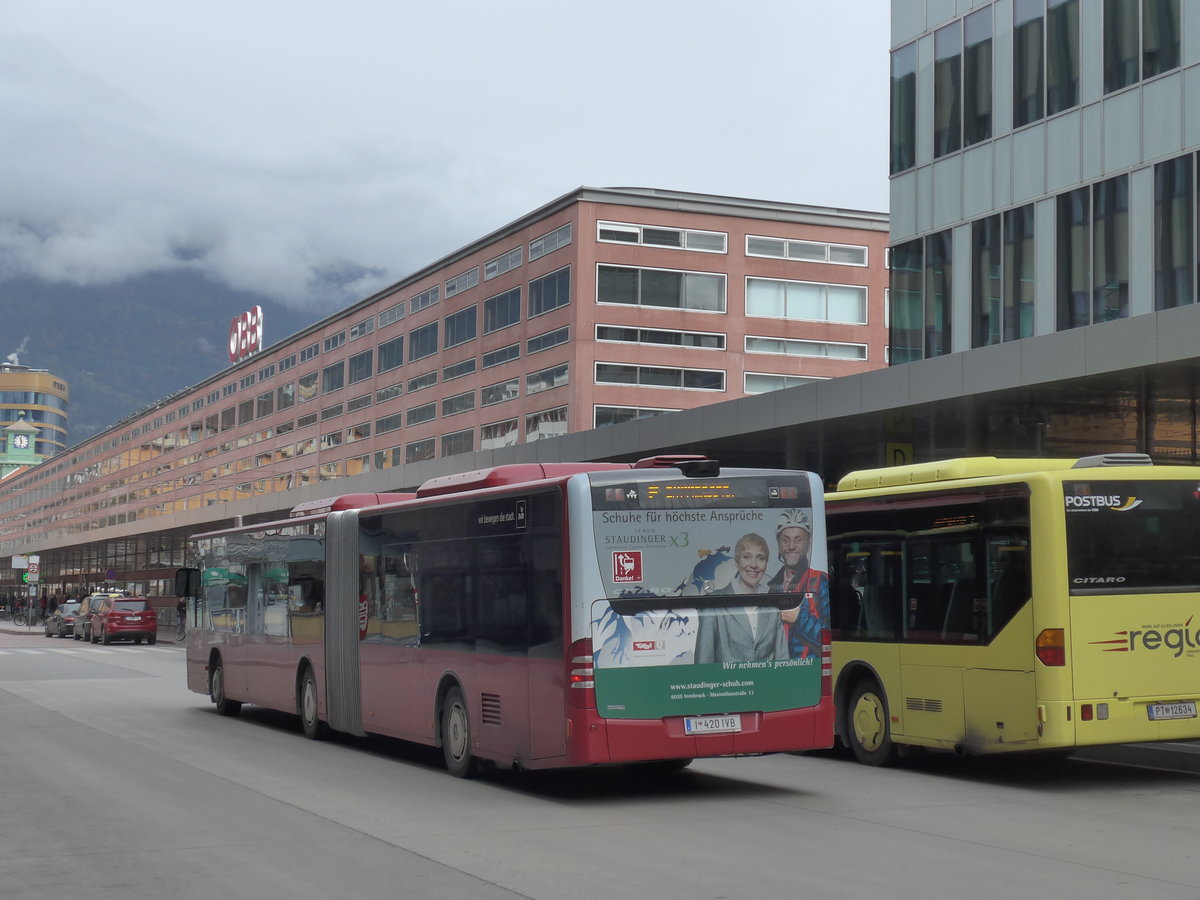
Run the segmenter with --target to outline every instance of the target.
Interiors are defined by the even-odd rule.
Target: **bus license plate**
[[[742,728],[741,716],[725,716],[685,717],[684,721],[685,727],[685,734],[690,735],[740,732]]]
[[[1193,701],[1151,704],[1147,707],[1149,720],[1160,720],[1190,718],[1197,718],[1197,704]]]

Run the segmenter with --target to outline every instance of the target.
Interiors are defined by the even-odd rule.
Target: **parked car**
[[[96,592],[84,598],[77,613],[73,635],[74,639],[92,641],[92,618],[103,600],[107,598],[124,597],[129,596],[123,592],[110,591],[112,592]]]
[[[60,603],[60,605],[46,618],[45,629],[46,637],[56,636],[62,638],[74,635],[76,616],[81,606],[78,602]]]
[[[155,608],[147,599],[139,597],[107,597],[101,600],[90,621],[91,643],[109,644],[115,640],[130,640],[139,645],[145,638],[150,645],[157,642],[157,616]]]

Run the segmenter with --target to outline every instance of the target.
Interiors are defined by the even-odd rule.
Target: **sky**
[[[113,284],[149,272],[188,268],[226,286],[300,306],[332,308],[357,301],[577,187],[647,187],[886,212],[889,0],[739,0],[610,0],[603,4],[523,0],[410,4],[386,0],[209,0],[201,5],[144,0],[0,0],[0,152],[6,182],[0,193],[0,280],[32,278],[78,285]]]

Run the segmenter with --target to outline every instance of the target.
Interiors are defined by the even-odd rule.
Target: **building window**
[[[1057,329],[1061,330],[1128,317],[1129,311],[1128,175],[1124,175],[1061,195],[1057,199],[1058,223],[1056,257],[1057,274]]]
[[[496,366],[520,358],[520,343],[509,345],[483,354],[481,364],[484,369]]]
[[[526,342],[526,354],[531,355],[569,342],[569,325],[564,327],[532,337]]]
[[[342,403],[322,409],[321,414],[321,420],[323,421],[340,416],[344,413],[344,407]]]
[[[435,440],[432,438],[422,440],[410,443],[405,445],[405,460],[406,464],[410,464],[434,459],[435,455]]]
[[[435,321],[425,326],[416,329],[409,334],[409,359],[410,363],[438,352],[438,332],[440,323]]]
[[[402,395],[403,387],[400,383],[397,383],[376,391],[375,403],[383,403]]]
[[[409,313],[411,314],[435,304],[440,301],[440,285],[434,285],[434,286],[419,294],[410,299],[409,304]]]
[[[348,383],[353,384],[368,379],[373,375],[372,369],[374,350],[367,350],[349,358]]]
[[[313,400],[317,395],[318,389],[319,373],[313,372],[300,377],[297,384],[297,401],[301,403],[307,402]]]
[[[481,406],[487,406],[519,398],[519,378],[513,378],[506,381],[486,386],[481,389]]]
[[[758,373],[746,372],[744,376],[744,394],[759,394],[812,383],[826,379],[767,373]]]
[[[247,400],[238,404],[237,408],[238,412],[238,425],[246,424],[254,420],[254,414],[255,400]]]
[[[346,439],[349,444],[360,440],[364,440],[370,438],[372,431],[372,426],[370,422],[366,422],[350,426],[346,429]]]
[[[246,389],[252,387],[256,381],[256,376],[252,373],[241,378],[239,382],[239,389]],[[172,419],[175,414],[172,413]]]
[[[890,152],[890,172],[894,174],[914,167],[916,152],[916,92],[917,44],[913,43],[894,50],[891,55]]]
[[[1104,89],[1106,93],[1112,92],[1179,67],[1180,63],[1180,0],[1105,0],[1103,7],[1104,55]]]
[[[349,341],[353,341],[370,334],[374,331],[375,323],[374,316],[359,322],[349,328]]]
[[[527,396],[568,384],[568,363],[559,365],[528,374],[526,378],[526,386],[525,391]]]
[[[316,412],[297,418],[297,428],[304,428],[316,424],[318,419],[318,415]]]
[[[1049,116],[1077,106],[1079,102],[1080,52],[1079,0],[1048,0],[1046,24],[1046,111]]]
[[[330,352],[338,348],[346,342],[346,332],[344,330],[325,339],[323,343],[323,348],[324,352]]]
[[[279,387],[276,392],[276,408],[280,411],[290,408],[296,403],[296,384],[293,382]]]
[[[436,385],[438,382],[438,372],[432,371],[408,380],[407,386],[407,390],[410,394]]]
[[[379,418],[375,421],[375,430],[376,434],[385,434],[400,429],[403,425],[403,413],[398,412],[387,416]]]
[[[892,306],[890,320],[890,360],[895,364],[941,355],[949,352],[951,336],[951,289],[952,279],[951,232],[946,231],[893,247],[891,252],[890,295]]]
[[[866,324],[867,290],[865,286],[828,284],[757,278],[750,277],[746,284],[746,316],[855,324]]]
[[[1014,10],[1014,126],[1019,127],[1073,107],[1077,105],[1080,64],[1078,0],[1016,0]]]
[[[572,239],[572,226],[570,222],[545,235],[532,240],[529,245],[529,260],[533,261],[571,243]]]
[[[278,365],[279,372],[282,373],[294,367],[297,363],[297,355],[293,353],[286,357],[279,360]]]
[[[529,283],[529,307],[527,318],[532,318],[568,304],[570,300],[570,267],[568,266],[540,278],[535,279]]]
[[[377,345],[378,371],[382,373],[401,366],[403,362],[404,355],[403,351],[404,337],[400,336]]]
[[[746,239],[746,256],[762,257],[866,267],[868,263],[868,248],[860,245],[845,245],[748,235]]]
[[[320,343],[314,343],[299,351],[299,357],[301,363],[308,361],[316,357],[320,352]]]
[[[934,34],[934,158],[960,150],[962,135],[962,21],[957,21],[939,30]]]
[[[474,357],[466,360],[447,366],[442,369],[442,382],[449,381],[475,373],[477,369],[477,361]]]
[[[352,412],[371,406],[373,398],[371,394],[365,394],[347,401],[346,407],[348,412]]]
[[[523,254],[523,248],[519,246],[484,263],[484,280],[486,281],[517,268],[522,264]]]
[[[271,415],[274,411],[274,406],[275,392],[269,391],[259,395],[256,399],[256,406],[255,417],[260,418]]]
[[[1160,310],[1195,303],[1196,249],[1196,186],[1194,156],[1189,155],[1155,165],[1154,257],[1155,269],[1155,309]]]
[[[607,425],[613,425],[644,418],[647,418],[679,410],[673,409],[609,406],[596,405],[594,409],[594,427],[601,427]]]
[[[441,401],[441,413],[442,417],[448,417],[475,409],[475,394],[473,390],[449,397],[445,398]]]
[[[409,427],[431,421],[435,419],[437,414],[437,402],[431,402],[409,409],[406,414],[405,424]]]
[[[469,270],[458,275],[450,279],[445,282],[445,296],[447,299],[455,295],[471,288],[477,285],[479,281],[479,272],[478,265]]]
[[[967,16],[963,21],[964,41],[963,68],[963,146],[970,146],[992,137],[993,52],[992,47],[993,27],[992,6]]]
[[[867,344],[861,344],[752,336],[745,336],[745,349],[746,353],[860,360],[867,360]]]
[[[322,393],[329,393],[341,389],[345,383],[345,362],[344,360],[324,368],[322,372]]]
[[[701,231],[679,228],[630,224],[600,221],[597,225],[597,239],[602,242],[634,244],[706,252],[725,253],[727,249],[727,234],[720,232]]]
[[[725,370],[684,369],[678,368],[597,362],[595,366],[595,384],[634,385],[644,387],[660,387],[692,390],[725,391]]]
[[[1034,212],[1032,204],[974,222],[972,228],[972,347],[978,347],[1031,336],[1033,332],[1034,278]]]
[[[257,381],[263,381],[272,378],[276,373],[276,364],[271,364],[259,370],[257,377]]]
[[[472,452],[474,448],[474,429],[468,429],[444,435],[441,439],[441,456],[445,457]]]
[[[725,275],[717,274],[599,265],[597,276],[597,302],[605,303],[720,312],[725,312]]]
[[[497,449],[501,447],[516,445],[519,439],[519,426],[517,418],[485,425],[480,428],[480,450],[487,450]]]
[[[477,306],[473,305],[444,318],[444,350],[460,345],[474,339],[477,333]]]
[[[519,286],[510,290],[484,301],[483,306],[483,328],[484,334],[492,333],[520,322],[521,312],[521,290]]]
[[[405,314],[405,304],[401,302],[379,313],[378,318],[378,326],[380,329],[402,319]]]
[[[532,414],[525,417],[525,439],[526,443],[537,440],[559,436],[567,433],[567,406],[557,408]]]
[[[695,332],[607,325],[597,324],[595,333],[596,341],[637,344],[656,346],[662,345],[724,350],[726,345],[726,335],[719,333]]]

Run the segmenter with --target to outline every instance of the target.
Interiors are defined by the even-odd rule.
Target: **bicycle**
[[[182,618],[177,621],[175,632],[175,638],[178,642],[184,640],[186,633],[186,626],[185,622]]]
[[[18,627],[25,627],[31,624],[34,626],[44,626],[46,619],[45,614],[37,610],[30,611],[26,609],[21,609],[12,615],[12,622]]]

